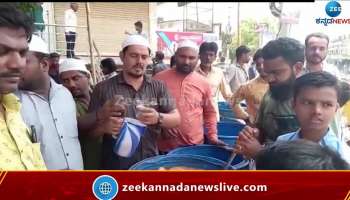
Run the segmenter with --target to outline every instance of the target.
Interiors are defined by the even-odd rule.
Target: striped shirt
[[[159,81],[153,80],[145,76],[142,86],[137,91],[125,81],[123,73],[120,74],[102,82],[98,83],[94,89],[90,102],[89,111],[94,111],[103,106],[104,103],[115,95],[123,95],[127,105],[126,117],[132,118],[136,118],[136,107],[135,100],[139,99],[157,102],[152,107],[159,112],[164,113],[169,113],[175,109],[175,104],[172,103],[171,98],[164,84]],[[134,155],[128,158],[117,156],[113,151],[113,147],[117,140],[106,134],[103,139],[102,158],[102,167],[106,169],[129,169],[133,164],[146,158],[154,156],[158,154],[157,139],[158,135],[160,135],[161,129],[158,125],[147,126],[146,132],[141,139],[140,143]]]

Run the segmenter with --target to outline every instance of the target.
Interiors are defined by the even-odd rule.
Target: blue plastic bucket
[[[220,121],[230,121],[234,119],[234,114],[231,107],[230,106],[227,102],[218,102],[218,105],[220,117]]]
[[[222,136],[218,135],[218,138],[226,144],[231,147],[233,147],[235,145],[238,138],[238,136]]]
[[[196,145],[194,146],[180,147],[169,152],[168,155],[185,155],[200,156],[205,158],[206,159],[210,159],[212,158],[217,159],[223,162],[227,162],[232,152],[222,147],[217,146],[213,145]],[[243,156],[239,155],[237,155],[231,164],[233,169],[249,169],[249,161],[243,159]]]
[[[162,155],[148,158],[137,163],[132,166],[131,166],[130,170],[159,170],[160,167],[168,168],[181,166],[182,167],[186,167],[198,169],[203,170],[223,170],[226,165],[226,162],[213,158],[200,156],[188,155],[171,155],[167,154],[169,155]],[[230,167],[229,169],[231,170],[234,168]]]
[[[239,132],[243,129],[245,125],[237,122],[218,122],[217,125],[218,134],[218,138],[226,143],[227,145],[232,146],[234,145],[238,137]]]

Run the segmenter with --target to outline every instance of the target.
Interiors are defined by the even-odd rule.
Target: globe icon
[[[100,194],[107,195],[112,191],[112,186],[111,184],[107,182],[104,182],[99,185],[99,191],[102,193]]]

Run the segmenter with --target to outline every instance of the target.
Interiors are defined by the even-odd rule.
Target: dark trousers
[[[76,37],[76,32],[71,32],[71,31],[69,32],[65,32],[65,37],[67,45],[67,58],[70,58],[75,57],[74,49],[75,45]]]

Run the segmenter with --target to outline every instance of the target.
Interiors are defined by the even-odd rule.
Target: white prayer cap
[[[183,40],[179,42],[177,49],[183,48],[185,47],[192,48],[196,51],[197,51],[198,53],[199,49],[198,45],[194,42],[190,40]]]
[[[49,54],[48,47],[46,43],[39,37],[36,35],[32,35],[31,42],[30,40],[29,47],[29,51],[37,52],[47,54]]]
[[[133,45],[139,45],[144,46],[150,49],[150,45],[148,41],[143,36],[136,34],[132,35],[130,35],[126,38],[122,44],[122,49],[123,49],[128,46]]]
[[[82,71],[87,73],[90,74],[89,70],[87,70],[86,65],[83,61],[79,59],[70,58],[63,60],[59,65],[59,74],[61,74],[63,72],[69,71],[73,71],[77,70],[78,71]]]

